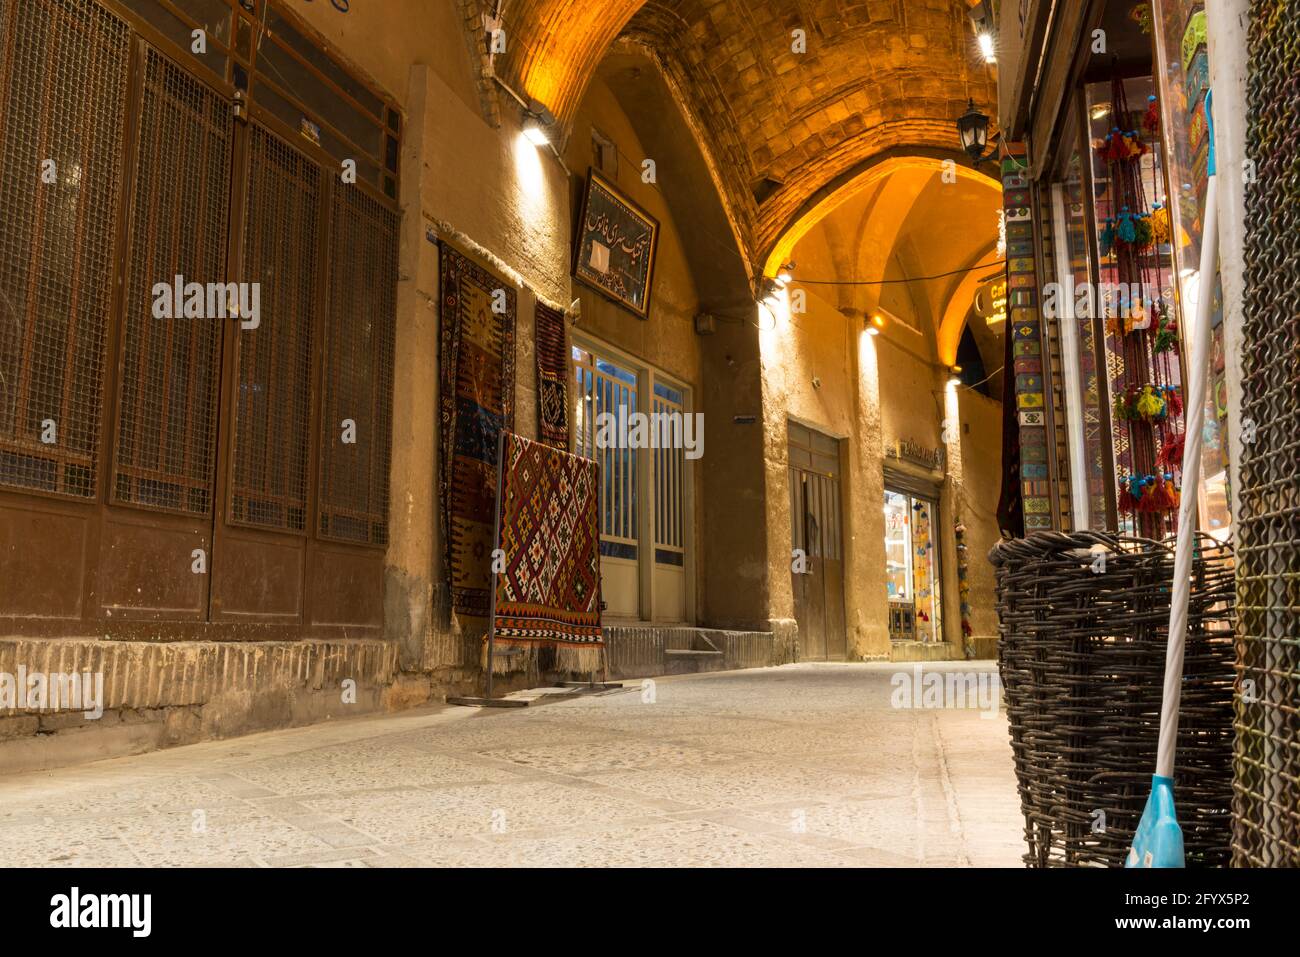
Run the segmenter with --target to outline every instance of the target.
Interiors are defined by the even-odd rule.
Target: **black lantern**
[[[985,151],[987,144],[989,125],[989,117],[977,110],[972,99],[968,101],[968,108],[956,121],[957,128],[962,146],[971,158],[973,163],[977,165],[988,157]]]

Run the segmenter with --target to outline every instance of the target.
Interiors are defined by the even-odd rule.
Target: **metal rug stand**
[[[491,579],[486,684],[485,696],[449,696],[446,700],[448,704],[475,707],[502,708],[522,708],[530,706],[536,700],[563,700],[623,688],[622,683],[608,682],[608,649],[602,640],[602,681],[596,682],[594,669],[587,681],[563,681],[554,686],[572,690],[568,693],[552,693],[544,694],[535,699],[502,697],[493,697],[494,660],[497,653],[504,657],[513,657],[524,654],[521,648],[506,648],[498,652],[495,648],[495,624],[497,573],[494,566]],[[497,479],[493,541],[498,549],[501,543],[501,505],[503,494],[504,474],[503,463],[505,434],[503,430],[498,436]]]

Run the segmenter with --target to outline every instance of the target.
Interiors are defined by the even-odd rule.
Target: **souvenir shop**
[[[1007,218],[1010,319],[1007,400],[1017,416],[1006,437],[1011,489],[1004,491],[1004,526],[1017,535],[1043,529],[1115,531],[1159,540],[1173,531],[1183,487],[1198,488],[1201,527],[1222,541],[1230,536],[1228,412],[1221,296],[1215,283],[1210,374],[1200,480],[1184,482],[1182,466],[1188,353],[1182,327],[1197,305],[1209,138],[1205,99],[1209,84],[1206,16],[1202,0],[1096,0],[1078,4],[1034,4],[1022,21],[1004,4],[999,56],[1004,78],[999,112],[1004,142],[1016,141],[1002,167]]]

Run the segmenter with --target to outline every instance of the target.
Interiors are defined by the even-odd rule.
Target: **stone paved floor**
[[[511,711],[441,708],[268,733],[54,771],[0,777],[0,866],[42,865],[439,866],[535,865],[924,866],[1019,866],[1021,825],[1004,713],[985,719],[979,711],[892,709],[890,676],[912,665],[801,664],[760,670],[656,679],[652,704],[640,682],[627,682],[625,691]],[[926,665],[927,670],[992,670],[987,662]]]

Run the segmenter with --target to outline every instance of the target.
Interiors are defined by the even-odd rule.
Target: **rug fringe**
[[[498,639],[493,660],[493,674],[497,675],[530,672],[540,677],[548,673],[560,673],[590,675],[601,671],[604,666],[603,645],[581,645],[533,642],[514,644]],[[482,647],[480,667],[487,669],[487,644],[484,640]],[[521,653],[499,654],[504,650],[513,651],[518,648]]]

